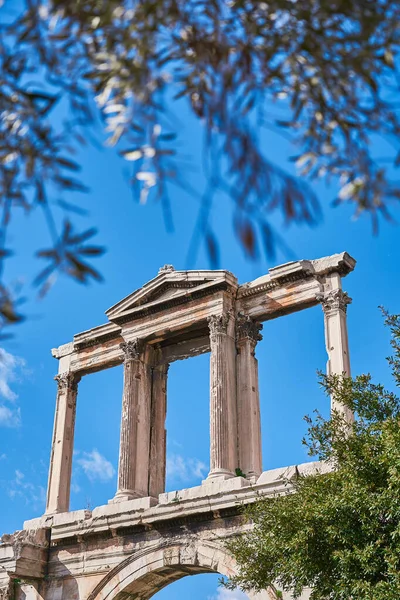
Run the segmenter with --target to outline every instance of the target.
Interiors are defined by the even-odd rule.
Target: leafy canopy
[[[270,214],[279,210],[286,222],[317,223],[320,213],[318,202],[309,187],[273,164],[273,156],[264,155],[259,145],[263,130],[281,132],[296,145],[296,163],[303,177],[340,181],[337,202],[354,202],[357,212],[368,211],[376,222],[378,213],[388,216],[387,203],[400,197],[400,187],[393,170],[399,164],[400,132],[398,95],[399,79],[398,64],[400,4],[397,0],[103,0],[21,0],[18,6],[11,0],[0,0],[4,16],[0,22],[0,284],[3,264],[13,249],[7,246],[6,229],[15,210],[42,209],[53,247],[38,257],[49,261],[36,282],[47,289],[53,275],[61,271],[83,282],[98,275],[69,244],[71,225],[64,211],[81,211],[63,196],[86,189],[79,176],[80,166],[74,157],[78,147],[92,138],[100,116],[110,143],[132,164],[132,184],[143,203],[151,195],[160,200],[167,225],[172,226],[168,184],[173,181],[195,195],[185,174],[190,166],[178,152],[176,117],[183,101],[205,126],[205,173],[208,180],[193,240],[193,254],[203,238],[213,265],[218,263],[218,248],[210,217],[213,193],[218,189],[229,194],[234,204],[234,230],[248,257],[256,258],[262,245],[270,259],[280,239],[271,227]],[[9,288],[0,286],[0,320],[17,320]],[[386,157],[375,157],[372,143],[381,135],[393,148]],[[102,248],[91,245],[85,255],[101,254]]]
[[[335,376],[322,378],[322,384],[327,393],[356,413],[356,418],[349,435],[349,429],[340,413],[336,411],[328,421],[318,415],[310,424],[307,445],[311,455],[328,462],[332,469],[329,473],[300,476],[288,484],[288,493],[280,497],[260,499],[249,510],[249,516],[254,522],[254,530],[231,543],[230,548],[237,560],[240,568],[239,575],[229,585],[239,585],[244,589],[265,589],[271,585],[299,596],[305,588],[312,587],[311,600],[397,600],[400,596],[400,400],[395,394],[372,382],[370,375],[362,375],[353,379]],[[400,385],[400,315],[386,316],[386,321],[391,330],[394,355],[389,360],[396,386]]]

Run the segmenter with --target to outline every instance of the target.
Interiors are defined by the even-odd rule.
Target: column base
[[[234,473],[228,470],[224,469],[217,469],[212,471],[208,474],[207,479],[203,481],[203,483],[207,483],[211,480],[219,479],[220,480],[225,480],[233,478],[236,476]]]
[[[262,471],[261,472],[257,472],[249,470],[244,476],[247,479],[251,481],[256,481],[259,477],[260,476]]]
[[[53,509],[49,509],[44,512],[43,517],[51,517],[55,515],[64,513],[69,512],[71,511],[62,509],[57,509],[51,510]]]
[[[141,494],[133,490],[118,490],[116,494],[113,499],[109,500],[109,504],[127,501],[130,500],[141,498],[145,496],[145,494]]]

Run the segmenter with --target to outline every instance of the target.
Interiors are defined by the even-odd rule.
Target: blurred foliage
[[[142,203],[150,196],[160,200],[167,224],[172,223],[168,187],[171,181],[190,191],[190,183],[184,176],[186,168],[177,152],[176,129],[170,116],[171,98],[187,102],[193,114],[204,124],[205,171],[209,185],[204,193],[192,250],[204,239],[212,265],[218,263],[218,245],[209,216],[215,190],[223,190],[234,201],[234,231],[247,256],[256,258],[263,247],[269,259],[281,241],[270,225],[270,213],[280,211],[286,223],[297,222],[316,223],[321,215],[318,202],[306,182],[281,170],[261,151],[259,142],[264,128],[282,132],[297,146],[296,165],[303,178],[339,181],[337,203],[353,202],[357,213],[368,211],[376,227],[378,215],[389,216],[387,204],[400,198],[400,184],[391,178],[400,161],[398,84],[399,74],[396,62],[399,45],[400,3],[387,0],[234,0],[20,0],[16,16],[4,18],[0,26],[0,195],[3,212],[0,241],[2,263],[6,257],[6,229],[14,209],[42,209],[53,241],[53,254],[44,255],[59,269],[85,283],[96,272],[63,245],[70,239],[70,225],[60,232],[52,215],[57,192],[85,191],[74,156],[79,145],[86,143],[99,115],[108,135],[107,144],[115,146],[132,166],[132,182]],[[394,148],[391,157],[376,157],[372,149],[377,136],[382,136]],[[64,199],[56,203],[64,210],[75,210]],[[39,276],[39,283],[48,287],[48,281]],[[2,10],[15,5],[6,1]]]
[[[334,411],[330,419],[325,419],[317,412],[314,420],[307,418],[309,425],[308,439],[304,441],[311,455],[326,462],[331,469],[323,474],[296,475],[288,483],[286,494],[257,500],[246,515],[254,522],[254,528],[242,537],[233,541],[229,546],[239,564],[239,575],[227,584],[233,588],[238,584],[244,589],[265,589],[269,586],[276,590],[290,592],[297,599],[306,588],[313,588],[309,600],[397,600],[400,596],[400,399],[381,385],[373,383],[370,375],[362,375],[353,379],[336,375],[322,378],[322,384],[328,396],[332,395],[335,401],[351,409],[357,417],[349,429],[342,412]],[[396,386],[400,386],[400,315],[386,316],[386,322],[392,333],[393,357],[388,359]]]

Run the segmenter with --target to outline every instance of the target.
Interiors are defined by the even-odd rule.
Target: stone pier
[[[167,381],[169,364],[156,366],[152,371],[151,419],[150,440],[150,458],[149,481],[149,496],[158,498],[159,494],[164,492],[165,488],[166,468],[166,431],[165,426],[167,406]]]
[[[210,345],[211,349],[210,366],[210,469],[209,478],[219,477],[228,478],[233,477],[238,464],[237,449],[236,381],[235,364],[236,353],[234,335],[234,322],[229,311],[220,315],[211,315],[208,319],[210,331]]]
[[[348,294],[342,290],[341,278],[338,273],[331,273],[326,278],[323,292],[316,297],[321,303],[323,309],[324,315],[325,343],[328,356],[327,367],[327,375],[331,374],[351,376],[347,326],[347,307],[352,301]],[[332,397],[331,409],[342,413],[350,423],[353,419],[353,415],[349,409],[339,404]]]
[[[261,425],[258,374],[258,364],[255,355],[256,343],[262,339],[260,332],[262,325],[253,321],[250,317],[238,315],[236,335],[237,345],[237,391],[238,413],[238,457],[240,470],[248,479],[256,479],[262,473]]]
[[[46,510],[48,514],[68,511],[69,505],[75,425],[77,388],[80,377],[74,373],[64,372],[55,377],[58,386],[50,464],[48,485]]]

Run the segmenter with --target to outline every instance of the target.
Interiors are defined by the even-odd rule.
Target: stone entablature
[[[169,309],[191,303],[189,310],[191,321],[204,320],[204,316],[196,310],[194,299],[199,297],[208,298],[220,287],[231,291],[236,297],[236,311],[246,314],[259,321],[269,320],[319,303],[317,296],[324,292],[330,276],[336,272],[341,277],[345,276],[354,269],[355,260],[345,252],[328,257],[311,261],[298,261],[270,269],[269,273],[251,282],[239,286],[236,279],[231,273],[224,271],[173,271],[163,272],[140,289],[112,307],[106,313],[110,322],[76,335],[73,341],[52,350],[54,356],[60,360],[60,370],[76,371],[85,374],[123,362],[119,345],[122,341],[122,326],[117,323],[121,317],[125,319],[130,313],[133,323],[136,319],[135,310],[139,312],[145,308],[162,314]],[[163,338],[162,329],[163,321],[142,320],[134,325],[138,337],[156,338],[158,334]],[[211,301],[206,303],[210,314],[213,314]],[[178,290],[176,297],[168,297],[172,290]],[[165,300],[159,298],[163,293]],[[179,331],[179,320],[176,326]],[[153,300],[154,295],[159,299]]]

